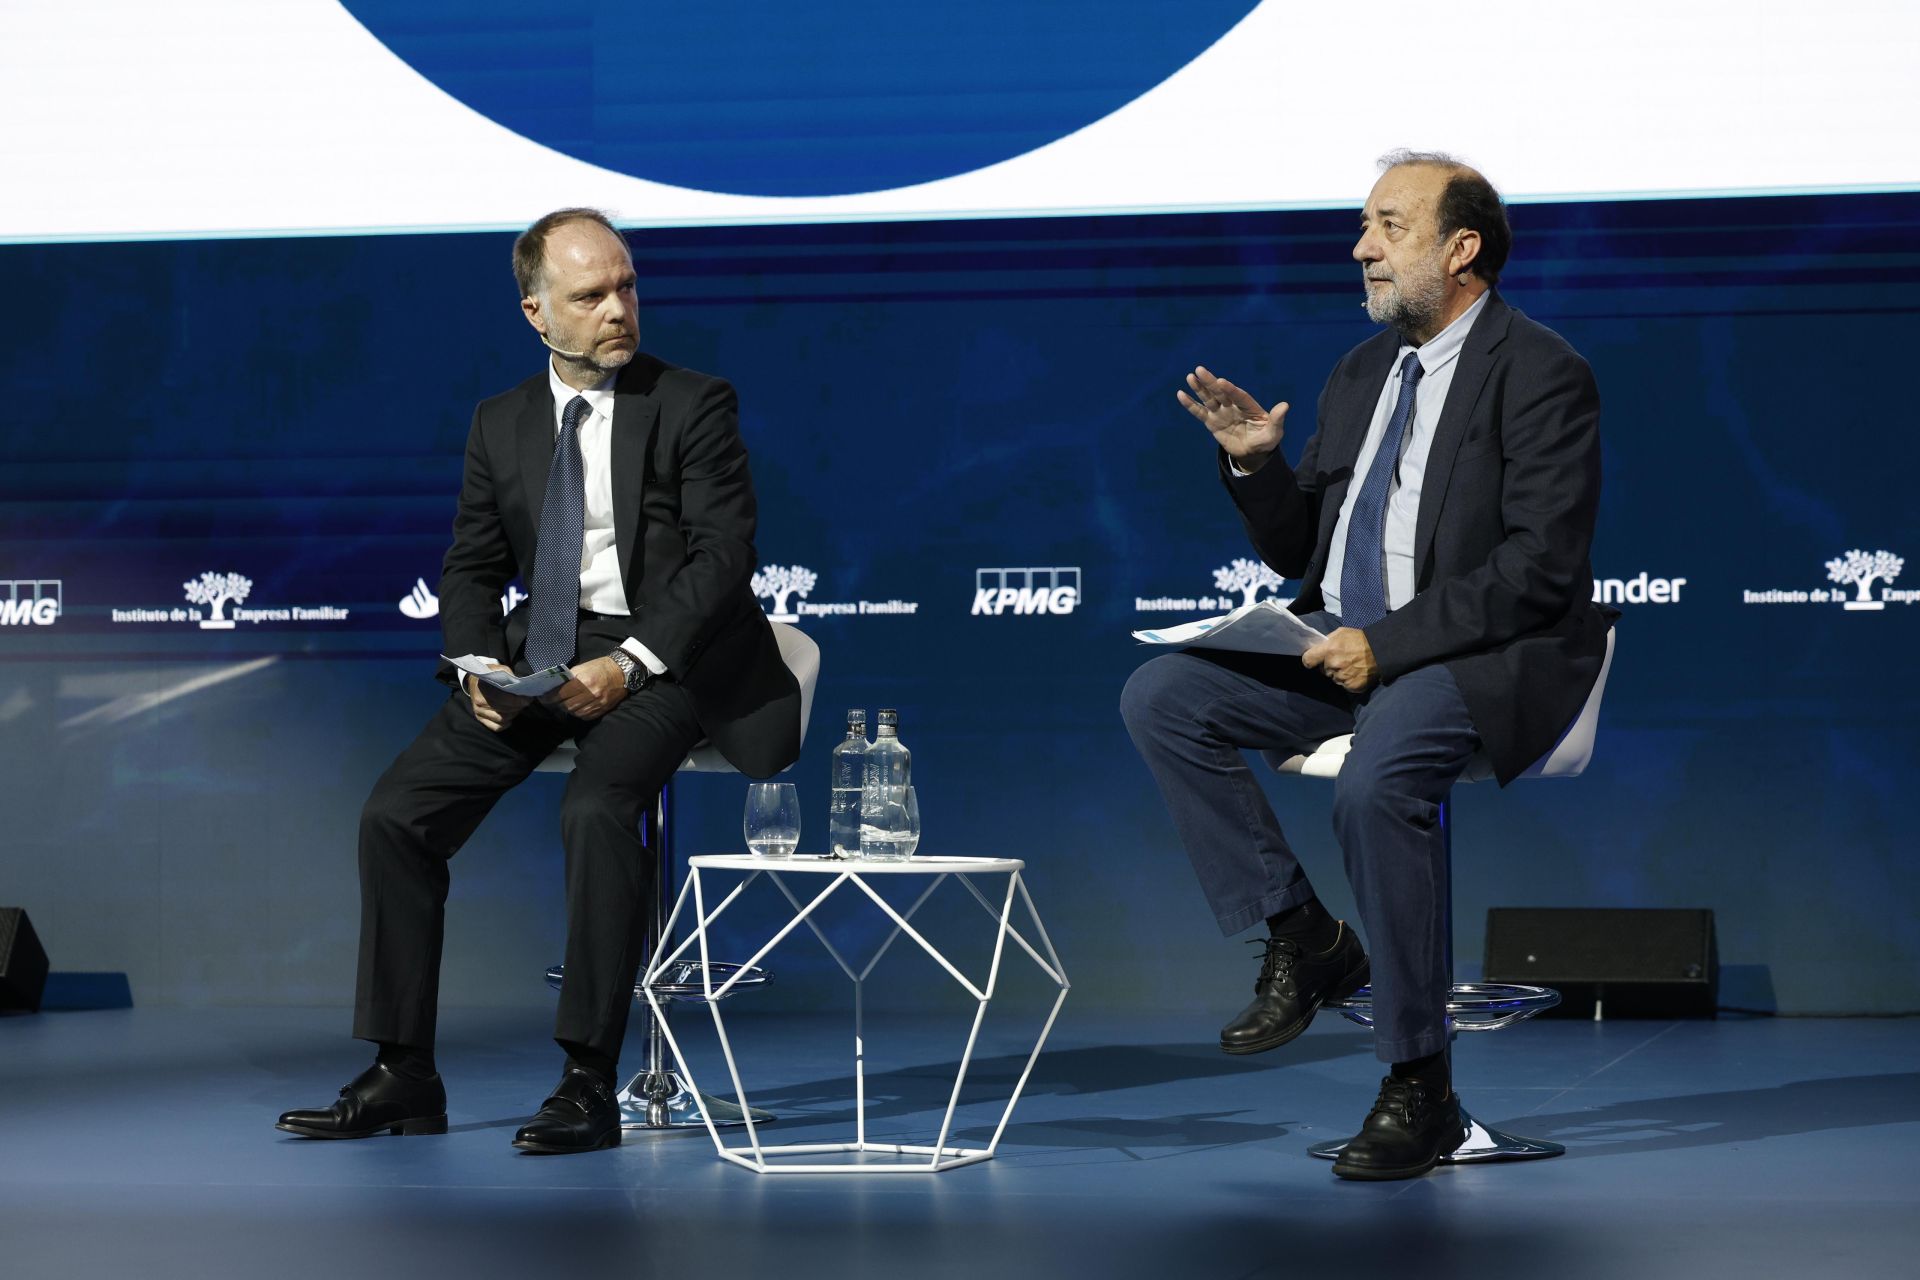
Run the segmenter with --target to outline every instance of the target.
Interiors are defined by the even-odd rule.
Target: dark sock
[[[584,1070],[609,1086],[614,1085],[617,1066],[617,1057],[593,1050],[585,1045],[574,1044],[563,1046],[568,1050],[567,1068]]]
[[[1416,1080],[1425,1085],[1439,1097],[1444,1098],[1450,1090],[1450,1073],[1447,1054],[1445,1050],[1410,1061],[1392,1063],[1391,1074],[1396,1078]]]
[[[1331,917],[1316,898],[1265,918],[1271,936],[1287,938],[1297,943],[1308,953],[1326,952],[1338,939],[1339,923]]]
[[[377,1056],[378,1063],[397,1075],[410,1080],[423,1081],[433,1078],[437,1073],[434,1057],[432,1050],[388,1042],[381,1042]]]

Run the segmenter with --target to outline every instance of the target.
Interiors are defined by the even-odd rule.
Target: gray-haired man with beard
[[[1353,256],[1362,266],[1368,316],[1389,327],[1338,362],[1319,398],[1317,428],[1293,469],[1278,455],[1288,404],[1265,409],[1245,390],[1198,367],[1177,398],[1216,440],[1220,474],[1263,561],[1301,585],[1292,609],[1328,637],[1298,659],[1197,650],[1152,659],[1129,680],[1121,704],[1130,733],[1156,778],[1223,933],[1265,923],[1270,934],[1253,1001],[1221,1031],[1225,1052],[1260,1053],[1298,1037],[1322,1003],[1372,980],[1377,1056],[1392,1065],[1371,1113],[1334,1168],[1343,1178],[1384,1179],[1422,1175],[1463,1140],[1447,1064],[1447,874],[1437,808],[1476,751],[1485,750],[1504,785],[1546,753],[1577,713],[1601,666],[1609,619],[1592,604],[1589,553],[1599,499],[1598,396],[1589,366],[1557,335],[1506,306],[1495,289],[1512,240],[1501,198],[1481,174],[1443,154],[1393,152],[1367,199]],[[1247,748],[1294,753],[1346,732],[1355,736],[1334,791],[1333,825],[1373,954],[1323,909],[1241,753]]]

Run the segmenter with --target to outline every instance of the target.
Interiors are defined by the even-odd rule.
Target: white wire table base
[[[1021,877],[1024,864],[1018,859],[950,858],[887,863],[801,858],[774,861],[742,856],[695,857],[662,936],[670,938],[683,910],[691,906],[692,929],[671,952],[663,947],[650,965],[644,989],[657,1014],[660,998],[651,987],[651,976],[674,965],[691,948],[699,954],[705,997],[735,1096],[745,1111],[746,1145],[726,1145],[713,1116],[701,1113],[720,1158],[762,1174],[931,1174],[991,1159],[1071,988],[1062,965]],[[716,983],[706,962],[710,928],[747,888],[763,877],[775,886],[795,913],[742,967],[751,969],[804,923],[853,985],[855,1132],[853,1142],[762,1143],[725,1024],[721,1001],[738,975]],[[902,935],[916,945],[975,1000],[973,1019],[936,1138],[929,1144],[877,1142],[868,1137],[864,982]],[[970,1146],[948,1142],[986,1012],[997,990],[1009,938],[1059,990],[986,1146]],[[995,925],[992,957],[984,980],[976,983],[912,925],[915,915],[950,877],[963,887]],[[864,966],[856,969],[812,919],[815,910],[848,884],[867,897],[895,926]],[[892,906],[866,880],[873,875],[926,875],[932,880],[903,913]],[[704,872],[739,872],[745,875],[710,912],[705,901]],[[678,1038],[664,1018],[659,1021],[681,1075],[692,1085],[693,1076]],[[811,875],[827,878],[827,885],[803,904],[787,880]],[[995,905],[973,879],[1005,874],[1008,884]],[[1023,908],[1035,940],[1030,940],[1013,921],[1016,898]],[[856,1157],[831,1161],[805,1161],[800,1157]],[[890,1164],[867,1161],[866,1156],[896,1157]]]

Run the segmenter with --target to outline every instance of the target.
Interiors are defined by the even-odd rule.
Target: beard
[[[1397,276],[1367,278],[1387,280],[1383,288],[1366,288],[1364,306],[1371,320],[1411,334],[1427,333],[1443,312],[1446,300],[1446,278],[1441,266],[1440,253],[1436,251],[1409,271]]]

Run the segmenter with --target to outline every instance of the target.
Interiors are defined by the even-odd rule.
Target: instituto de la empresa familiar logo
[[[1742,602],[1748,604],[1840,604],[1847,612],[1881,612],[1891,604],[1911,605],[1920,602],[1920,590],[1896,589],[1892,585],[1904,568],[1904,558],[1883,548],[1871,551],[1857,548],[1846,551],[1824,563],[1828,581],[1838,585],[1834,588],[1743,590]]]
[[[756,597],[769,600],[772,606],[767,615],[772,621],[795,622],[802,618],[851,615],[910,615],[918,612],[919,602],[891,598],[886,600],[814,601],[808,598],[820,580],[813,570],[797,564],[787,565],[768,564],[755,571],[750,581],[750,587]]]
[[[1285,580],[1279,573],[1257,559],[1239,557],[1213,571],[1213,583],[1218,595],[1201,595],[1190,597],[1135,597],[1135,612],[1204,612],[1227,611],[1255,603],[1265,591],[1269,597],[1277,598]]]

